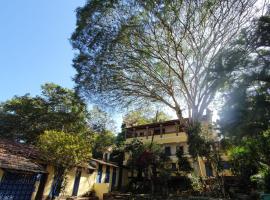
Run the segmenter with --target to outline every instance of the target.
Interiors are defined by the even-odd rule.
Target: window
[[[154,128],[154,135],[159,135],[160,133],[160,128]]]
[[[176,147],[176,152],[181,151],[183,155],[184,153],[184,147],[179,145],[177,146]]]
[[[176,163],[172,163],[171,168],[174,172],[175,171],[177,170],[176,165]]]
[[[162,128],[162,132],[159,131],[161,131],[159,127],[158,128],[154,128],[154,135],[158,135],[162,133],[165,133],[165,128]]]
[[[102,179],[102,166],[103,165],[99,164],[97,178],[97,183],[101,183]]]
[[[167,156],[171,156],[171,148],[172,147],[168,146],[166,147],[165,148],[165,155]]]
[[[230,163],[229,163],[226,161],[222,161],[221,164],[224,170],[229,169],[231,168]]]
[[[106,170],[105,183],[109,183],[110,177],[110,166],[106,166]]]

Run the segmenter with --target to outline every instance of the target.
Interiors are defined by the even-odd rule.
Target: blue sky
[[[69,38],[74,30],[76,21],[75,10],[78,6],[83,6],[86,0],[1,0],[0,5],[0,74],[0,102],[8,99],[16,95],[21,95],[28,93],[35,95],[40,93],[40,85],[46,82],[53,82],[68,88],[72,88],[74,84],[72,80],[75,71],[72,67],[72,60],[74,53],[69,42]]]

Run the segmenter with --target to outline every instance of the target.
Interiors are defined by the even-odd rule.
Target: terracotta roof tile
[[[5,140],[0,139],[0,168],[7,169],[26,171],[33,172],[45,172],[45,169],[37,162],[41,160],[41,156],[39,152],[34,146],[30,146]]]

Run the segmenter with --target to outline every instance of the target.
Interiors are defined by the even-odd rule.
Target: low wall
[[[188,197],[172,196],[168,197],[160,196],[152,197],[149,195],[142,195],[144,194],[139,195],[123,194],[115,194],[109,193],[104,195],[104,200],[227,200],[225,199],[218,198],[220,199],[218,199],[206,197]]]
[[[107,183],[95,183],[94,186],[94,190],[96,194],[97,197],[101,200],[103,200],[103,194],[108,193],[110,191],[109,184]]]

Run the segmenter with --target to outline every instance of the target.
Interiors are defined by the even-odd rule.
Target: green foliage
[[[105,132],[109,130],[111,131],[115,131],[115,123],[110,115],[97,106],[92,106],[94,107],[90,110],[88,115],[87,118],[88,125],[90,126],[91,130],[97,133],[100,133]]]
[[[269,193],[270,191],[270,167],[267,165],[261,163],[261,165],[257,174],[251,176],[251,181],[257,183],[259,189],[267,193]]]
[[[131,143],[127,144],[125,148],[126,152],[129,152],[130,156],[128,161],[128,165],[132,167],[130,168],[136,169],[140,171],[144,170],[151,166],[153,166],[157,169],[162,168],[164,168],[165,164],[169,159],[165,154],[161,146],[161,145],[154,143],[143,143],[137,139],[134,139]]]
[[[249,148],[253,148],[254,147],[247,145],[249,144],[245,144],[245,146],[237,146],[230,150],[230,157],[232,165],[232,169],[234,173],[241,176],[245,181],[249,182],[250,176],[257,173],[259,164],[257,160],[254,160],[255,157],[253,156],[256,156],[256,152]]]
[[[253,24],[248,28],[243,30],[241,35],[228,51],[224,51],[220,58],[217,73],[227,75],[227,84],[224,89],[225,93],[225,103],[221,112],[221,118],[220,122],[221,132],[232,141],[228,147],[231,160],[232,168],[233,172],[241,177],[247,184],[251,184],[251,179],[255,182],[262,188],[267,191],[269,187],[269,181],[265,181],[269,178],[268,170],[270,165],[269,148],[270,143],[269,138],[270,102],[270,92],[269,94],[270,80],[269,73],[270,45],[269,41],[270,35],[270,20],[269,10],[265,15],[255,20]]]
[[[270,51],[269,46],[270,28],[270,22],[269,11],[266,15],[256,20],[250,28],[242,31],[241,37],[234,43],[233,43],[228,51],[223,53],[219,67],[218,73],[224,73],[227,78],[227,83],[225,99],[225,104],[221,112],[221,121],[220,119],[221,130],[223,134],[232,136],[236,139],[241,140],[242,137],[249,136],[255,136],[259,133],[267,129],[268,129],[270,117],[270,95],[269,90],[270,84],[269,67]]]
[[[127,165],[130,169],[132,173],[135,169],[137,172],[137,178],[132,175],[133,179],[131,182],[133,185],[133,189],[130,189],[134,192],[138,192],[135,188],[140,186],[141,190],[146,192],[150,192],[150,190],[153,195],[155,185],[154,181],[157,180],[157,173],[159,173],[159,178],[162,178],[164,188],[167,188],[167,182],[170,178],[169,174],[173,173],[172,172],[170,163],[170,157],[166,156],[161,145],[157,144],[153,142],[145,143],[145,144],[138,140],[139,139],[135,139],[130,143],[125,146],[125,151],[129,153],[129,157]],[[151,189],[149,188],[151,184]]]
[[[94,134],[93,137],[93,144],[92,148],[93,153],[93,157],[98,158],[102,158],[103,152],[107,150],[107,148],[113,145],[114,145],[115,141],[115,135],[111,132],[107,130],[104,131],[99,133]]]
[[[151,123],[150,119],[149,119],[145,116],[143,116],[143,113],[139,111],[133,111],[124,116],[123,123],[128,127],[133,126],[142,125],[146,124]]]
[[[194,123],[190,124],[187,131],[189,137],[188,140],[189,149],[189,153],[192,157],[196,159],[199,156],[209,157],[210,153],[210,142],[205,139],[202,134],[202,130],[201,125],[199,122]]]
[[[145,151],[145,149],[143,143],[137,139],[133,139],[133,141],[128,144],[126,144],[125,151],[129,153],[130,155],[128,162],[128,165],[132,167],[130,168],[139,168],[137,169],[141,170],[142,166],[139,161],[139,160],[141,156]]]
[[[0,105],[0,136],[18,141],[23,141],[29,143],[35,143],[40,135],[46,130],[55,130],[76,133],[88,132],[88,128],[86,122],[87,112],[85,104],[80,97],[76,95],[74,91],[69,89],[63,88],[52,83],[49,83],[42,86],[42,95],[33,97],[28,94],[21,96],[16,96]]]
[[[178,170],[180,173],[181,174],[186,175],[192,171],[192,168],[189,161],[188,161],[187,157],[184,157],[184,153],[182,149],[178,149],[176,153],[176,156],[178,160]]]
[[[161,122],[166,121],[171,119],[172,118],[165,113],[161,111],[156,111],[150,108],[143,108],[145,109],[140,109],[134,110],[125,115],[123,119],[123,123],[124,123],[126,127],[142,125],[152,123]]]
[[[95,158],[100,158],[100,160],[103,156],[104,151],[106,151],[109,147],[113,147],[115,145],[116,141],[116,135],[114,134],[115,128],[115,122],[114,122],[109,114],[101,109],[97,106],[94,106],[88,113],[87,119],[87,123],[90,129],[93,132],[92,137],[93,143],[92,150],[94,159]]]
[[[268,170],[270,166],[270,160],[269,162],[270,157],[269,153],[270,143],[270,130],[268,130],[262,133],[261,133],[255,138],[247,138],[243,140],[240,144],[230,149],[229,153],[231,160],[232,165],[232,169],[234,173],[241,176],[246,182],[250,182],[250,179],[252,176],[254,181],[257,180],[260,182],[259,176],[263,180],[264,178],[268,179]],[[268,183],[264,185],[265,188],[269,188],[269,182],[265,182]]]
[[[60,131],[46,131],[41,135],[39,137],[38,146],[43,153],[48,162],[53,164],[59,167],[68,168],[83,164],[86,162],[88,162],[92,155],[91,150],[92,143],[83,136],[71,134]]]

